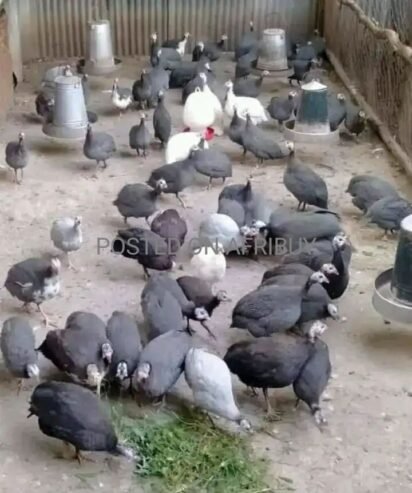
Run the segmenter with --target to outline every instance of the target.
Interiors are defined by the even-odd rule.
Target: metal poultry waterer
[[[78,63],[84,72],[90,75],[104,75],[112,73],[120,68],[121,64],[121,60],[114,57],[112,44],[111,29],[109,20],[99,20],[88,23],[87,49],[86,58]]]
[[[404,324],[412,324],[412,214],[402,220],[399,240],[396,254],[394,267],[383,272],[375,279],[375,288],[372,301],[376,311],[382,315],[384,319]]]
[[[260,44],[258,62],[256,67],[260,70],[266,70],[270,72],[283,72],[288,70],[286,39],[285,31],[282,29],[270,28],[272,29],[265,29],[263,33],[263,38]]]
[[[53,113],[52,121],[46,121],[43,127],[43,132],[48,136],[61,139],[83,139],[87,130],[88,120],[82,85],[80,77],[71,75],[62,75],[55,78],[55,103]]]
[[[67,65],[53,67],[49,69],[44,73],[41,85],[41,91],[49,94],[54,95],[55,89],[55,79],[59,76],[64,75],[67,69]]]
[[[331,131],[328,114],[327,87],[318,81],[314,80],[302,86],[302,93],[300,105],[298,109],[296,120],[290,120],[285,123],[285,137],[296,142],[309,143],[333,142],[339,140],[339,130]]]

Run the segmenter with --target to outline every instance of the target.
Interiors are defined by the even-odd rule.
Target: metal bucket
[[[41,90],[50,94],[54,96],[55,86],[55,79],[59,76],[64,75],[67,65],[61,65],[63,66],[58,66],[50,68],[44,73],[41,86]]]
[[[392,277],[391,289],[395,297],[399,300],[407,303],[412,304],[412,214],[402,220],[399,240],[395,260]]]
[[[56,77],[55,84],[55,103],[53,113],[53,121],[44,123],[43,132],[47,135],[57,138],[66,139],[83,139],[87,129],[88,121],[82,85],[80,77],[76,76],[63,76]]]
[[[88,25],[87,50],[83,71],[91,75],[102,75],[109,74],[117,70],[122,62],[118,59],[114,58],[113,53],[111,31],[109,19],[90,22]],[[81,61],[79,65],[83,65]]]
[[[270,29],[265,29],[263,33],[263,38],[260,44],[257,68],[261,70],[276,71],[283,71],[288,70],[286,36],[285,31],[281,29],[272,28]]]
[[[317,81],[313,81],[302,86],[302,93],[301,102],[298,111],[294,129],[298,132],[313,134],[330,134],[330,126],[328,117],[327,86],[324,85]]]

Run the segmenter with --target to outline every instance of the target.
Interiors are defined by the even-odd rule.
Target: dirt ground
[[[334,373],[323,404],[329,424],[323,431],[319,431],[304,404],[294,413],[294,396],[291,388],[271,392],[273,402],[282,413],[282,420],[269,425],[270,435],[257,433],[252,440],[257,452],[271,458],[270,474],[291,478],[297,493],[356,493],[411,492],[412,485],[410,409],[412,405],[412,385],[409,372],[412,360],[412,336],[409,330],[392,324],[386,325],[370,304],[376,274],[392,265],[397,240],[382,240],[380,231],[363,225],[345,190],[349,179],[356,173],[376,174],[394,182],[406,196],[411,196],[411,187],[406,177],[385,151],[381,142],[369,131],[360,137],[360,143],[342,143],[338,145],[297,147],[297,153],[326,179],[331,197],[331,207],[339,212],[356,250],[353,256],[350,287],[338,306],[344,321],[332,322],[324,338],[329,345]],[[151,169],[163,164],[163,153],[155,146],[146,160],[137,158],[128,147],[128,130],[138,119],[138,112],[132,111],[120,118],[112,109],[109,94],[101,92],[111,88],[111,78],[92,79],[92,101],[90,107],[100,114],[96,127],[111,133],[117,141],[118,151],[105,171],[98,171],[83,158],[82,143],[56,143],[43,134],[40,123],[33,117],[35,91],[46,65],[39,63],[26,68],[26,81],[17,87],[15,108],[0,128],[0,156],[6,143],[24,130],[32,156],[22,186],[14,185],[10,171],[0,171],[0,206],[2,213],[0,228],[0,271],[4,279],[11,264],[29,257],[53,252],[49,232],[52,221],[62,215],[82,215],[84,224],[85,245],[72,259],[81,269],[78,273],[64,269],[61,295],[43,307],[60,326],[73,310],[90,310],[107,320],[114,309],[127,311],[140,317],[140,294],[144,281],[140,267],[129,260],[112,255],[108,250],[97,255],[97,237],[113,238],[123,222],[112,202],[123,184],[146,181]],[[0,492],[10,493],[32,491],[100,491],[137,492],[141,490],[131,474],[131,466],[121,460],[98,456],[83,465],[59,458],[60,444],[42,435],[34,418],[26,419],[32,383],[26,382],[25,389],[17,397],[16,384],[0,365]],[[200,220],[217,209],[217,199],[221,186],[217,184],[206,192],[207,179],[200,177],[197,183],[183,194],[191,208],[183,210],[172,195],[161,198],[161,208],[176,207],[187,221],[194,236]],[[259,283],[264,270],[272,262],[230,258],[227,273],[221,285],[235,301]],[[280,204],[295,207],[295,202],[282,185],[283,162],[268,162],[253,179],[254,188]],[[226,304],[216,310],[212,325],[219,339],[215,348],[222,356],[229,344],[248,335],[229,328],[233,304]],[[215,138],[212,144],[231,155],[234,165],[232,183],[245,182],[256,162],[252,159],[240,165],[240,150],[226,137]],[[265,407],[262,396],[252,400],[234,377],[239,405],[258,427]],[[167,96],[176,132],[182,129],[180,90],[171,90]],[[285,80],[267,79],[261,100],[265,103],[275,94],[285,94],[289,89]],[[130,87],[144,61],[130,60],[122,68],[119,83]],[[1,290],[1,321],[21,311],[19,303]],[[216,65],[222,83],[232,75],[234,67],[228,56]],[[31,317],[40,343],[46,332],[35,312]],[[42,358],[41,367],[45,378],[51,370],[49,363]],[[213,344],[199,328],[203,344]],[[180,262],[187,269],[188,257],[184,254]],[[276,123],[268,125],[269,132],[276,128]],[[186,393],[184,381],[178,387]]]

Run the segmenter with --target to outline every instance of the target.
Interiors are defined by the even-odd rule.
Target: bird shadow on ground
[[[390,329],[386,331],[381,331],[377,332],[376,329],[371,329],[361,335],[361,340],[368,350],[383,354],[384,353],[395,357],[401,354],[410,357],[412,356],[412,331],[400,328]]]
[[[35,151],[41,154],[52,155],[67,155],[74,150],[74,146],[69,146],[64,143],[53,142],[41,141],[32,141],[30,144],[30,148]]]
[[[38,115],[34,113],[24,113],[17,115],[16,120],[22,121],[20,122],[22,123],[37,124],[42,124],[43,122],[43,118]]]

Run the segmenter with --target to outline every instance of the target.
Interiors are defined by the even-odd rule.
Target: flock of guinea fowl
[[[323,178],[296,157],[293,143],[277,140],[261,127],[272,117],[280,127],[297,113],[300,99],[299,91],[291,91],[286,98],[273,98],[265,110],[258,98],[266,72],[253,78],[258,54],[258,38],[251,23],[250,31],[246,32],[235,49],[236,78],[225,83],[225,98],[222,104],[212,65],[224,50],[226,35],[218,43],[198,42],[190,62],[182,59],[189,34],[159,46],[156,33],[152,35],[151,70],[144,70],[130,91],[114,82],[111,102],[122,112],[135,103],[143,110],[154,107],[153,120],[154,135],[166,149],[165,165],[152,171],[146,183],[126,184],[113,202],[127,225],[128,218],[146,219],[147,225],[120,229],[111,249],[143,266],[147,281],[141,295],[144,332],[131,315],[115,310],[107,323],[93,313],[76,311],[69,316],[63,329],[50,330],[38,348],[29,319],[15,315],[4,322],[1,334],[1,348],[6,368],[22,383],[23,379],[40,377],[39,352],[75,383],[48,380],[38,384],[31,395],[30,414],[37,416],[40,431],[73,446],[80,461],[80,451],[101,451],[133,457],[128,445],[120,443],[113,426],[100,401],[101,386],[128,386],[132,393],[140,392],[161,403],[183,373],[192,392],[194,404],[210,415],[238,423],[240,427],[251,431],[251,425],[239,409],[232,388],[232,372],[257,396],[256,389],[262,389],[269,417],[273,413],[267,389],[292,386],[298,400],[305,401],[319,426],[326,423],[319,401],[332,373],[328,347],[320,337],[327,328],[324,320],[340,318],[335,303],[347,290],[352,247],[343,230],[339,215],[328,209],[328,188]],[[217,180],[232,177],[232,163],[228,156],[212,146],[214,137],[224,134],[258,160],[285,159],[284,185],[298,200],[298,211],[276,207],[252,186],[252,182],[224,186],[219,196],[217,213],[208,215],[199,226],[198,246],[189,263],[194,275],[171,276],[177,254],[187,239],[187,224],[175,208],[159,211],[161,196],[170,192],[185,206],[180,193],[194,182],[197,172]],[[288,248],[282,256],[274,257],[274,267],[264,273],[261,284],[237,301],[232,312],[232,327],[248,331],[251,336],[230,346],[223,358],[204,348],[194,337],[194,322],[200,322],[212,339],[216,337],[208,323],[221,302],[231,302],[226,292],[216,288],[224,276],[230,255],[258,257],[257,245],[274,245],[281,239]],[[377,176],[359,175],[352,178],[347,189],[355,206],[386,232],[399,230],[402,218],[412,212],[410,204],[388,183]],[[10,267],[4,287],[27,308],[35,303],[49,325],[42,304],[59,294],[62,265],[59,258],[29,258]],[[292,72],[289,83],[321,80],[325,72],[319,68],[326,55],[324,41],[317,32],[308,43],[288,43],[288,58]],[[341,94],[328,93],[329,118],[332,130],[345,126],[348,133],[359,135],[365,127],[366,115]],[[82,218],[62,217],[53,222],[50,234],[53,245],[66,254],[69,268],[74,268],[69,255],[82,247]],[[98,117],[88,111],[89,124],[83,148],[85,157],[105,165],[117,149],[110,134],[94,131],[91,124]],[[30,155],[21,132],[19,140],[6,145],[6,163],[14,170],[16,182],[21,183]],[[164,99],[166,90],[181,87],[185,131],[171,136],[173,122]],[[130,128],[129,146],[145,157],[153,140],[146,126],[147,114],[142,114],[140,124]],[[53,120],[54,100],[50,94],[38,93],[35,107],[43,119]],[[88,89],[85,73],[82,80],[86,104]],[[225,114],[232,120],[228,128],[223,127]]]

